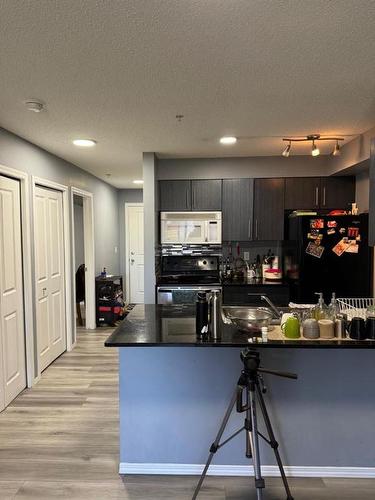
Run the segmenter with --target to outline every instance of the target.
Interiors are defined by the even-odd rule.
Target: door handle
[[[327,205],[326,204],[326,188],[324,185],[323,190],[323,206]]]
[[[256,219],[255,224],[255,238],[257,241],[258,237],[258,219]]]
[[[251,234],[251,219],[249,216],[248,223],[248,237],[250,240]]]
[[[320,187],[316,186],[315,191],[315,203],[317,207],[319,204],[319,188]]]

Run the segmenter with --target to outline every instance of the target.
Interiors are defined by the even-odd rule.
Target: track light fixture
[[[319,155],[320,151],[318,147],[315,143],[318,141],[336,141],[336,143],[332,155],[336,156],[340,155],[340,148],[339,141],[343,141],[345,139],[341,137],[323,137],[319,134],[312,134],[303,137],[287,138],[283,138],[282,140],[289,143],[285,148],[281,154],[285,157],[289,157],[290,153],[291,147],[292,142],[311,142],[312,145],[311,154],[314,157]]]
[[[282,153],[283,156],[285,157],[289,157],[291,148],[291,142],[289,142],[289,143],[286,147]]]
[[[311,155],[314,156],[318,156],[320,154],[320,150],[319,149],[315,144],[315,140],[313,140],[312,143],[312,148]]]
[[[332,154],[334,156],[339,156],[341,153],[340,146],[338,140],[337,140],[333,151]]]

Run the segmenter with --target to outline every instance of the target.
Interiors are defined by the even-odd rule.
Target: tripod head
[[[283,372],[271,370],[260,368],[260,355],[258,351],[252,348],[247,348],[241,351],[240,357],[244,365],[244,372],[248,375],[253,377],[257,375],[258,372],[271,374],[277,376],[285,378],[296,379],[298,378],[297,374],[289,372]]]

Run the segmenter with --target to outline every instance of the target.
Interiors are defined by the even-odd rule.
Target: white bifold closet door
[[[36,287],[36,320],[38,361],[41,372],[66,350],[66,328],[65,313],[66,309],[64,285],[65,281],[64,256],[63,198],[61,192],[37,186],[35,190],[35,265]]]
[[[0,366],[0,411],[6,407],[26,386],[25,330],[24,323],[22,256],[20,188],[20,182],[0,175]]]

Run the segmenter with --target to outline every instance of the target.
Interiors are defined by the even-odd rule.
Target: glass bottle
[[[330,319],[335,320],[338,315],[340,314],[340,310],[336,297],[336,293],[333,292],[332,295],[331,301],[328,307]]]

